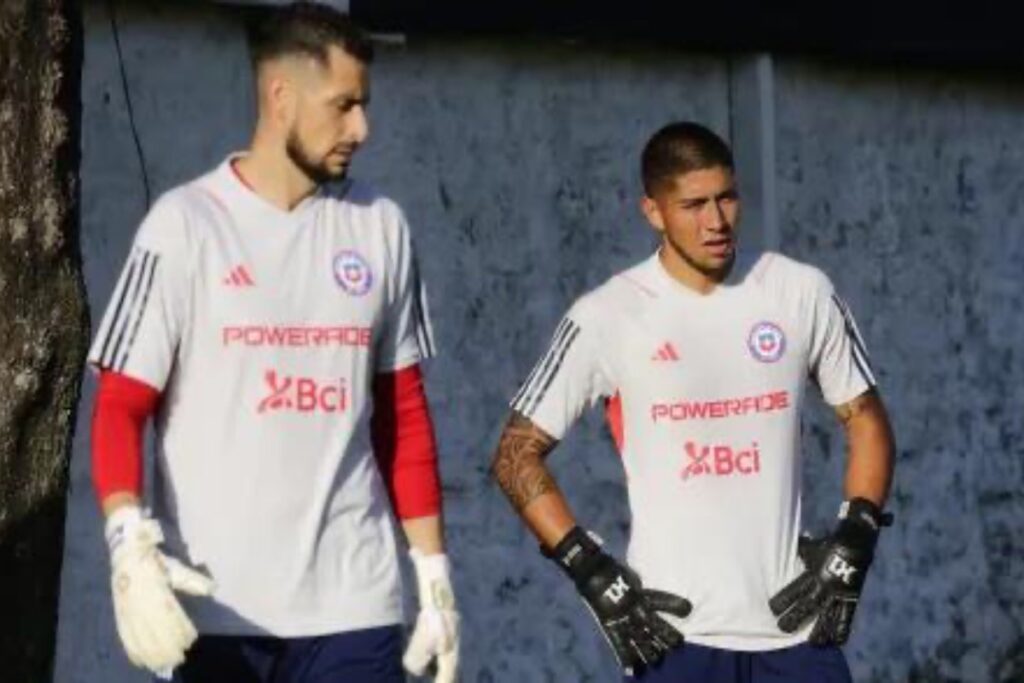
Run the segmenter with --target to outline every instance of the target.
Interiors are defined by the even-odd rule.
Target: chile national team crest
[[[785,352],[786,342],[785,336],[781,328],[773,322],[762,321],[754,325],[748,337],[748,347],[755,360],[766,363],[773,363],[779,360]]]
[[[368,263],[358,252],[351,250],[341,250],[335,256],[333,262],[333,272],[335,280],[342,289],[350,295],[361,296],[369,291],[373,283],[373,274]]]

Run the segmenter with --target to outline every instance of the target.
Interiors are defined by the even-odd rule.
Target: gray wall
[[[1019,626],[1021,611],[1021,362],[1013,349],[1022,332],[1019,209],[1023,97],[965,79],[948,83],[922,75],[828,69],[786,60],[774,66],[775,207],[782,249],[825,267],[858,313],[894,413],[901,449],[894,506],[899,522],[884,539],[849,652],[858,681],[999,681],[999,667],[1024,677]],[[372,138],[354,170],[400,201],[411,218],[430,290],[441,357],[429,365],[429,391],[439,432],[451,552],[466,622],[465,681],[614,681],[610,656],[570,587],[547,565],[488,479],[487,466],[508,398],[573,296],[648,253],[654,241],[637,212],[637,151],[651,131],[670,118],[697,118],[725,133],[751,117],[730,108],[730,68],[723,58],[575,45],[418,41],[382,50],[373,72]],[[227,9],[196,8],[165,10],[122,9],[119,18],[125,67],[148,172],[155,193],[197,175],[245,143],[252,116],[251,89],[241,34]],[[102,311],[144,206],[141,175],[130,132],[106,3],[87,3],[83,125],[83,247],[94,322]],[[109,605],[107,565],[88,473],[88,422],[93,383],[86,382],[72,470],[56,682],[136,683],[147,679],[128,667],[115,636]],[[590,417],[563,445],[553,463],[580,518],[621,549],[627,525],[621,470],[597,419]],[[842,443],[831,416],[815,405],[808,412],[807,524],[817,529],[828,523],[840,498]]]
[[[1024,90],[1019,83],[896,72],[831,69],[783,61],[776,76],[779,220],[785,250],[826,267],[856,312],[872,352],[897,430],[899,457],[892,503],[898,524],[884,535],[861,620],[852,659],[865,681],[1024,681],[1024,491],[1024,355],[1024,270]],[[808,472],[809,516],[821,519],[831,508],[841,449],[830,433],[831,417],[817,414],[805,426],[820,450],[832,453]]]

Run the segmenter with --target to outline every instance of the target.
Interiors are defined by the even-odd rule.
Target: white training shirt
[[[669,276],[656,254],[577,300],[556,331],[550,347],[512,401],[511,407],[559,440],[586,407],[608,398],[610,423],[621,422],[621,453],[627,478],[632,524],[628,561],[648,587],[674,592],[691,600],[695,609],[686,620],[670,619],[691,642],[721,648],[752,651],[782,648],[806,640],[809,626],[795,634],[782,634],[768,606],[769,598],[801,572],[796,550],[800,516],[801,467],[799,418],[807,377],[816,381],[829,405],[846,403],[875,385],[865,350],[851,316],[824,273],[776,253],[740,256],[728,280],[704,297]]]
[[[217,583],[212,599],[186,599],[186,607],[201,633],[306,636],[399,623],[402,619],[400,578],[390,505],[372,453],[369,429],[372,375],[404,368],[432,355],[431,333],[405,219],[395,203],[356,183],[322,188],[289,213],[277,208],[247,188],[235,174],[228,159],[215,170],[162,196],[143,222],[90,351],[91,364],[136,378],[163,392],[156,422],[157,448],[153,511],[165,530],[167,553],[206,570]]]

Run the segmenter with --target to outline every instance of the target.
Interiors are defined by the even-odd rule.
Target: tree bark
[[[81,9],[77,0],[0,0],[0,672],[0,679],[14,683],[44,683],[52,679],[69,460],[89,325],[78,237],[78,188],[81,54],[82,48]]]

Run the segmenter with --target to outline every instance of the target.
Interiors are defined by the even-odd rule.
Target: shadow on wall
[[[19,519],[5,523],[0,531],[0,604],[5,622],[0,629],[0,681],[50,681],[56,646],[58,596],[63,547],[62,543],[66,508],[65,496],[50,497]]]

